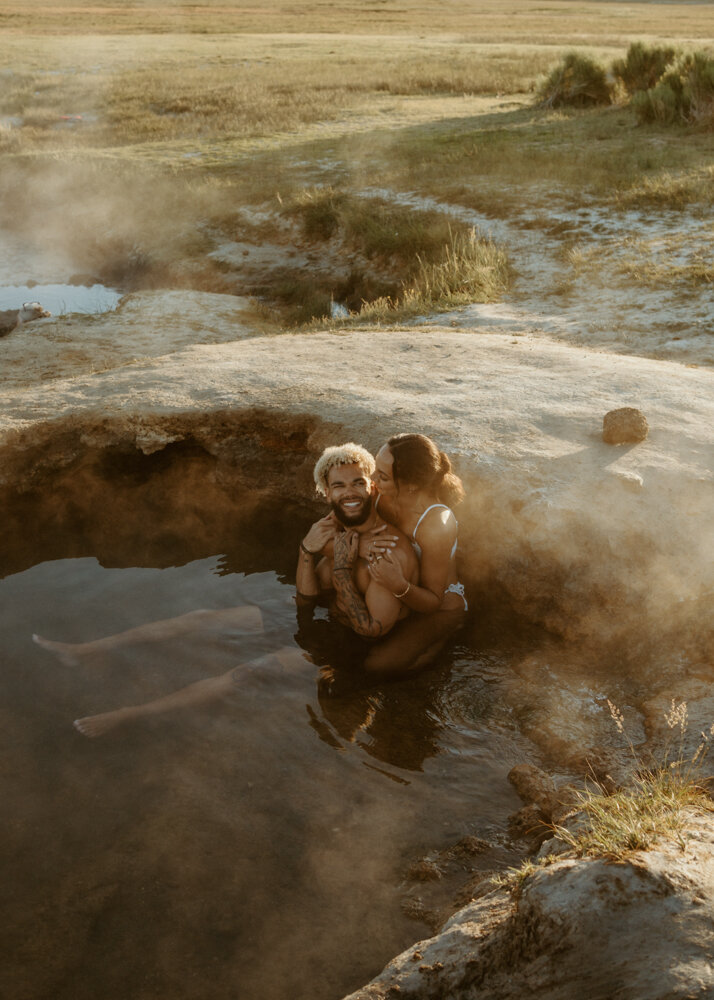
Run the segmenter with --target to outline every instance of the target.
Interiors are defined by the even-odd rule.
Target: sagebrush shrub
[[[701,51],[681,56],[662,76],[656,86],[646,91],[634,95],[632,105],[640,121],[668,124],[680,121],[714,126],[714,58]]]
[[[624,59],[615,60],[612,65],[612,70],[615,77],[621,81],[628,94],[651,89],[656,85],[667,68],[674,60],[676,56],[676,51],[673,47],[647,46],[641,42],[634,42],[630,46]]]
[[[577,53],[570,53],[565,56],[560,64],[554,68],[538,90],[537,99],[539,104],[544,107],[574,106],[581,107],[610,104],[612,100],[612,87],[607,78],[606,70],[592,59]]]

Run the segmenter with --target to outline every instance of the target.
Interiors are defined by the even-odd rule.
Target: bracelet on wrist
[[[408,582],[405,590],[400,594],[394,594],[395,598],[400,599],[401,599],[407,595],[409,591],[411,586],[411,582]]]
[[[301,541],[299,546],[301,551],[307,555],[314,556],[318,553],[310,550],[304,545],[303,541]]]

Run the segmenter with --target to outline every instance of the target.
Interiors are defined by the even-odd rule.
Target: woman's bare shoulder
[[[437,507],[428,513],[419,526],[417,533],[417,540],[423,549],[424,544],[435,543],[446,540],[453,542],[457,532],[457,522],[452,510],[447,507]]]

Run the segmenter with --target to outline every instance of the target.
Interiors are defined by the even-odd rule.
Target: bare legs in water
[[[262,613],[258,607],[250,605],[218,610],[197,610],[178,617],[145,624],[114,635],[83,643],[74,644],[51,641],[34,634],[32,639],[43,648],[55,654],[67,665],[76,665],[91,657],[133,644],[153,643],[197,632],[221,632],[232,629],[254,633],[263,631]],[[294,647],[281,647],[277,651],[237,667],[220,676],[199,681],[175,692],[140,705],[124,707],[116,710],[75,720],[74,726],[82,734],[92,738],[100,736],[132,720],[187,708],[195,708],[220,698],[231,691],[243,673],[261,668],[272,672],[305,664],[305,656]]]
[[[75,720],[74,727],[84,736],[96,738],[128,722],[145,717],[151,717],[178,710],[197,708],[219,699],[232,691],[245,673],[259,669],[269,672],[281,672],[306,665],[307,656],[294,646],[284,646],[273,652],[241,665],[217,677],[199,681],[170,694],[140,705],[124,707],[113,711]]]
[[[257,606],[248,605],[218,610],[196,610],[178,617],[145,624],[114,635],[83,643],[65,643],[49,640],[35,634],[32,638],[35,643],[56,654],[65,665],[73,666],[79,664],[83,659],[128,645],[158,642],[196,632],[211,632],[234,628],[249,632],[260,632],[263,628],[262,614]]]
[[[152,643],[196,632],[217,632],[232,628],[247,632],[260,632],[263,627],[261,610],[253,605],[220,610],[197,610],[175,618],[150,623],[90,642],[73,644],[56,642],[34,635],[32,640],[47,650],[56,654],[64,664],[75,665],[90,657],[132,644]],[[74,727],[84,736],[95,738],[136,719],[158,715],[177,710],[196,708],[221,698],[231,691],[244,673],[261,668],[273,672],[304,665],[307,656],[294,646],[285,646],[272,653],[241,665],[220,676],[199,681],[170,694],[139,705],[131,706],[75,720]],[[404,628],[397,627],[390,636],[373,647],[364,665],[368,673],[396,676],[420,669],[432,662],[447,640],[464,619],[461,612],[438,612],[434,615],[405,621]]]

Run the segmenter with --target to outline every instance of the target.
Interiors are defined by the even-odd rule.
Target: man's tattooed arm
[[[312,525],[306,536],[300,544],[296,574],[296,583],[297,591],[296,600],[299,605],[312,605],[321,592],[322,586],[317,567],[322,557],[322,551],[328,542],[335,534],[335,526],[333,516],[329,515]]]
[[[378,637],[386,633],[391,626],[392,622],[385,626],[383,622],[371,615],[364,598],[360,595],[353,580],[351,567],[334,567],[333,576],[339,607],[344,614],[351,628],[358,634],[370,637]]]
[[[352,629],[358,634],[374,638],[382,636],[389,631],[400,615],[401,605],[391,592],[371,579],[364,597],[358,591],[353,576],[353,568],[358,556],[359,538],[357,532],[347,531],[335,537],[333,556],[333,580],[337,597],[337,604]]]

